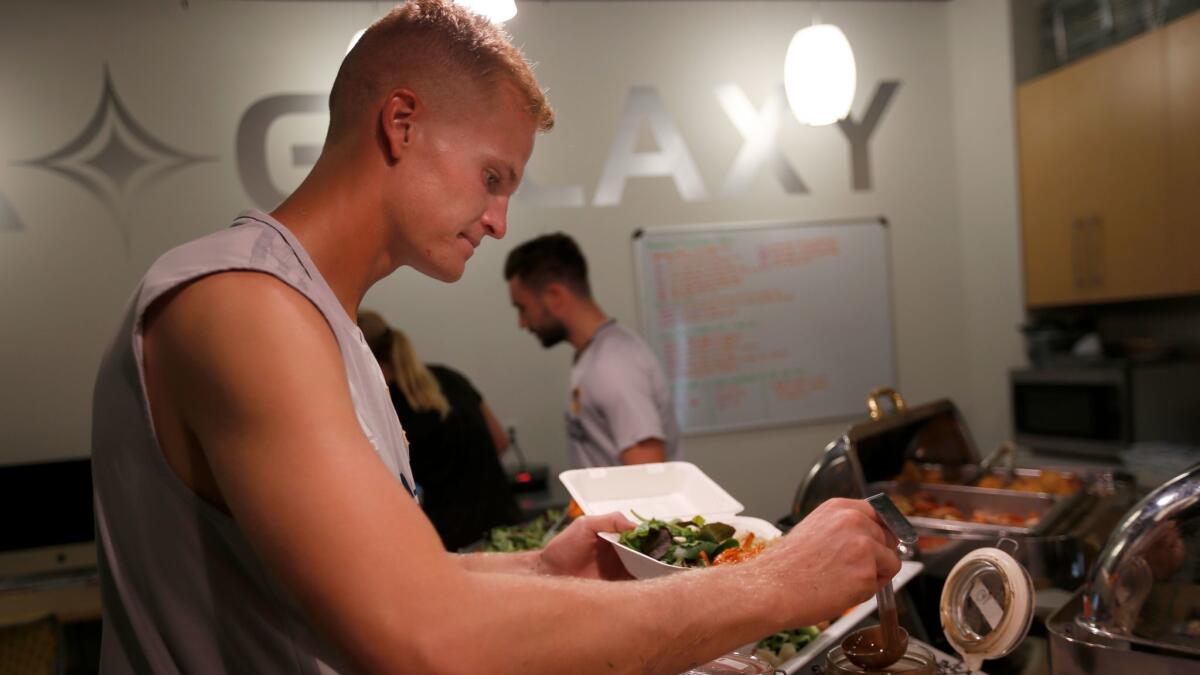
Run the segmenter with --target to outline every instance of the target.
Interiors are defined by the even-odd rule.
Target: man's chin
[[[435,264],[413,265],[415,270],[425,275],[441,282],[450,283],[456,282],[462,278],[465,272],[466,264],[464,260],[460,265],[446,264]]]

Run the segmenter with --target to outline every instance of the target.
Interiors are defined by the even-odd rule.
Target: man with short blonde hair
[[[436,94],[425,97],[428,105],[445,105],[449,113],[473,96],[487,99],[496,85],[506,81],[518,90],[539,131],[548,131],[554,126],[554,114],[523,55],[510,43],[502,30],[482,17],[469,14],[449,3],[410,2],[399,7],[377,21],[363,35],[344,60],[333,85],[330,96],[330,137],[335,138],[362,128],[361,117],[371,112],[373,102],[389,88],[403,82],[412,85],[418,83],[427,91]]]
[[[94,393],[92,450],[104,625],[101,659],[103,673],[513,673],[674,673],[780,628],[816,623],[869,596],[900,567],[870,509],[860,502],[840,502],[821,508],[755,561],[638,584],[604,582],[622,574],[613,551],[596,533],[632,527],[619,515],[580,518],[539,552],[505,555],[449,555],[414,499],[406,444],[380,370],[353,319],[370,286],[404,264],[439,280],[456,281],[481,240],[506,234],[507,207],[550,108],[535,106],[520,63],[506,70],[471,47],[494,39],[495,29],[446,0],[411,0],[365,34],[346,60],[323,153],[302,185],[272,212],[246,211],[229,227],[163,254],[144,277],[101,364]]]

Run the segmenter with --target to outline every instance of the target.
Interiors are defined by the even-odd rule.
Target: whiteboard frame
[[[635,229],[631,236],[631,252],[635,284],[634,292],[637,324],[641,335],[647,335],[647,327],[644,323],[645,312],[641,290],[644,286],[644,243],[646,235],[662,233],[685,234],[763,229],[872,225],[884,228],[885,276],[889,281],[886,290],[888,309],[888,338],[891,344],[890,370],[892,383],[879,383],[900,390],[896,333],[896,320],[890,223],[885,215],[873,216],[801,221],[785,220],[768,220],[680,225],[658,225]],[[870,414],[865,404],[868,392],[863,392],[864,407],[862,415],[848,414],[788,421],[770,421],[708,426],[686,430],[679,422],[681,437],[705,436],[753,430],[808,426],[860,419]],[[660,361],[660,367],[666,368]]]

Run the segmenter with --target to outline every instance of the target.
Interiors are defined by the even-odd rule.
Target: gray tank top
[[[172,249],[152,265],[131,300],[116,337],[103,358],[94,391],[92,449],[95,508],[104,622],[100,672],[173,674],[268,673],[326,674],[351,672],[340,653],[308,624],[295,600],[261,563],[232,519],[196,496],[167,465],[153,431],[143,376],[142,322],[146,309],[166,292],[206,275],[221,271],[250,270],[272,274],[308,298],[323,314],[339,346],[361,428],[391,473],[408,488],[413,485],[406,443],[378,365],[361,334],[294,235],[279,222],[260,212],[248,211],[240,215],[232,227]],[[286,467],[280,467],[279,480],[288,480]]]

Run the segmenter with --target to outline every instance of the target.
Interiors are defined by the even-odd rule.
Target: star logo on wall
[[[18,163],[53,172],[69,180],[90,193],[107,206],[117,221],[121,221],[123,199],[155,184],[172,174],[190,165],[216,159],[179,150],[154,136],[132,116],[116,92],[107,64],[104,70],[104,86],[100,101],[90,119],[80,133],[60,148],[43,156]],[[128,234],[122,226],[122,234],[128,246]]]
[[[22,231],[24,227],[11,203],[2,192],[0,195],[0,232],[5,231]]]

